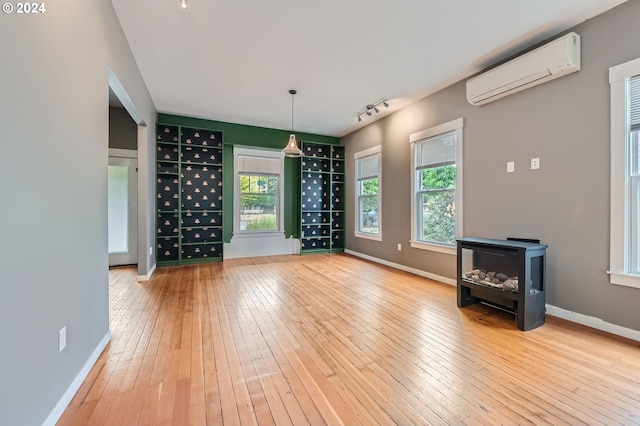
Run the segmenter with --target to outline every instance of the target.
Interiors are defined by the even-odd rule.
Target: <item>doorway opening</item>
[[[132,265],[137,263],[137,248],[138,242],[137,229],[138,215],[137,190],[138,186],[137,165],[138,150],[137,145],[137,126],[114,92],[109,87],[109,152],[108,175],[108,240],[109,266]]]
[[[149,280],[156,267],[155,261],[154,214],[152,207],[155,203],[152,188],[155,188],[153,168],[149,167],[150,159],[155,158],[154,147],[150,144],[147,123],[113,70],[110,67],[108,83],[110,108],[109,109],[109,137],[112,148],[110,156],[120,158],[128,158],[137,160],[137,167],[133,162],[128,162],[129,172],[127,195],[129,199],[129,218],[127,222],[127,232],[130,237],[128,250],[136,255],[136,260],[126,260],[127,264],[137,263],[138,281],[145,281]],[[124,191],[124,178],[120,178],[120,196]],[[121,129],[126,129],[122,139],[118,141]],[[121,122],[121,126],[115,125],[117,121]],[[112,164],[112,166],[120,166],[123,164]],[[125,208],[119,208],[121,213]],[[119,232],[124,235],[122,228]],[[135,181],[135,188],[131,187]],[[124,177],[122,169],[120,173]],[[135,204],[135,210],[131,207]]]
[[[132,265],[137,264],[137,187],[138,183],[137,174],[137,151],[124,150],[110,148],[109,153],[108,180],[108,240],[109,266]]]

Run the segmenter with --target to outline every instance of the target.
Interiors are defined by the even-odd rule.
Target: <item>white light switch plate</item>
[[[515,171],[515,163],[514,161],[511,161],[507,162],[507,172],[509,172],[510,173]]]

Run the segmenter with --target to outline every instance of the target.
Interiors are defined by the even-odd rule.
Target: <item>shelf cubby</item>
[[[223,135],[221,131],[180,126],[159,124],[157,128],[156,172],[157,178],[157,260],[159,266],[222,260],[223,253],[222,212],[222,189]]]
[[[344,251],[344,210],[345,206],[344,197],[344,147],[303,141],[301,148],[303,154],[301,162],[301,254]]]

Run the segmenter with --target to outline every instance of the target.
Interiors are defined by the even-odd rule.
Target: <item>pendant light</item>
[[[292,104],[292,119],[291,132],[288,143],[287,143],[286,147],[281,150],[285,157],[302,157],[302,152],[299,148],[295,136],[293,132],[294,116],[294,95],[298,92],[292,88],[289,92],[292,96],[291,100]]]

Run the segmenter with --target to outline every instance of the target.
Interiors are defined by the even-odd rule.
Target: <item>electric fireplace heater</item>
[[[457,306],[462,307],[477,303],[483,303],[514,314],[519,329],[524,331],[536,328],[545,323],[545,307],[546,245],[540,244],[538,240],[512,239],[502,240],[475,238],[462,238],[457,240]]]

